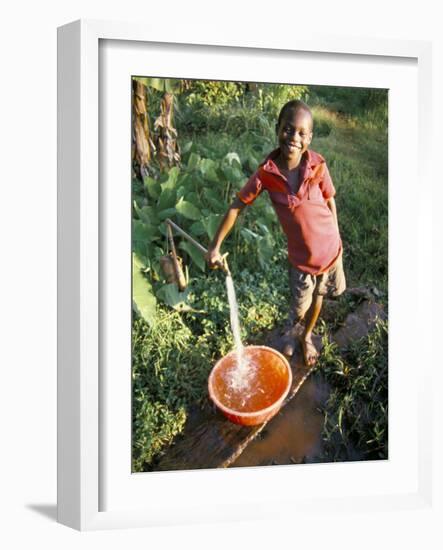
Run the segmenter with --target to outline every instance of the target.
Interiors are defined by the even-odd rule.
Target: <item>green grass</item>
[[[318,371],[330,386],[331,391],[324,409],[325,419],[323,431],[323,451],[316,461],[333,461],[383,459],[388,458],[388,436],[387,413],[388,391],[388,327],[386,321],[378,320],[374,330],[366,337],[353,343],[349,350],[340,353],[335,344],[331,343],[327,331],[323,329],[323,351],[319,361]]]
[[[344,249],[344,258],[350,286],[379,285],[383,291],[387,289],[388,201],[387,170],[387,133],[383,130],[361,126],[355,119],[342,119],[330,114],[329,119],[332,129],[327,137],[314,137],[312,148],[319,151],[326,159],[337,191],[336,202]],[[320,109],[320,116],[325,119],[324,109]],[[314,108],[314,117],[318,114]]]
[[[156,323],[152,326],[134,315],[133,333],[133,471],[148,471],[182,430],[191,406],[202,404],[207,397],[207,377],[216,360],[229,351],[233,346],[224,278],[220,272],[200,271],[184,253],[190,273],[189,293],[186,300],[189,311],[177,312],[158,300]],[[387,137],[384,105],[376,104],[370,109],[362,109],[355,96],[351,114],[336,113],[334,109],[342,110],[343,97],[332,97],[330,104],[324,97],[315,95],[314,111],[316,135],[311,147],[326,158],[337,192],[337,208],[344,249],[344,260],[348,286],[371,286],[380,290],[382,303],[387,307],[388,274],[387,270],[388,238]],[[324,452],[318,461],[383,458],[387,457],[387,324],[381,322],[370,336],[342,354],[331,344],[329,336],[356,306],[355,298],[345,295],[331,313],[325,312],[325,320],[317,327],[324,340],[324,350],[318,368],[332,389],[325,407]],[[263,194],[243,215],[225,245],[236,289],[244,342],[249,343],[263,341],[265,333],[286,320],[289,297],[285,243],[269,201]],[[224,119],[217,119],[218,130],[198,131],[177,125],[182,147],[187,144],[183,159],[186,164],[192,153],[220,162],[228,153],[235,152],[240,156],[244,182],[275,143],[273,121],[266,120],[256,126],[244,126],[247,115],[237,104],[232,112],[227,107]],[[201,179],[203,197],[206,189],[213,189],[229,203],[240,183],[228,187]],[[134,198],[141,207],[149,208],[149,198],[144,195],[143,183],[134,181]],[[153,263],[146,271],[155,289],[162,285]],[[153,242],[157,254],[162,254],[163,238],[159,233]],[[207,245],[207,235],[201,235],[202,243]],[[255,112],[256,121],[262,115]]]

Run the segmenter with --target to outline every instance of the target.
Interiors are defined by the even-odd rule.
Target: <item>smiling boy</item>
[[[289,267],[289,279],[292,297],[290,320],[294,326],[303,321],[304,327],[299,337],[306,365],[311,366],[315,364],[318,354],[312,340],[312,334],[320,313],[325,294],[332,297],[340,295],[346,287],[342,261],[342,245],[340,237],[334,196],[335,190],[324,157],[308,149],[313,137],[313,117],[309,108],[303,101],[295,100],[285,104],[280,112],[276,126],[279,147],[271,152],[237,195],[223,219],[205,256],[210,267],[215,267],[223,261],[220,252],[221,244],[233,226],[244,207],[252,203],[263,190],[267,191],[287,239]],[[283,351],[289,356],[293,354],[295,345],[294,341],[287,345]]]

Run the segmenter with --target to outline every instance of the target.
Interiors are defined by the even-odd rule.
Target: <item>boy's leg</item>
[[[314,365],[318,357],[318,353],[312,341],[312,333],[321,311],[323,300],[323,296],[315,292],[309,309],[305,316],[305,326],[303,332],[300,336],[300,342],[302,347],[305,363],[308,367]]]
[[[316,282],[311,305],[305,316],[305,325],[303,333],[300,337],[300,341],[303,351],[304,359],[307,366],[314,365],[318,357],[318,353],[312,341],[312,333],[320,314],[323,302],[323,297],[326,295],[333,297],[337,297],[345,291],[346,287],[346,282],[341,254],[335,263],[328,272],[316,277]]]
[[[300,271],[290,265],[289,268],[289,281],[291,293],[291,300],[289,321],[290,329],[289,333],[290,337],[283,350],[283,353],[288,356],[292,356],[295,350],[298,341],[300,341],[300,336],[304,331],[301,324],[311,306],[316,281],[314,276],[308,274]]]

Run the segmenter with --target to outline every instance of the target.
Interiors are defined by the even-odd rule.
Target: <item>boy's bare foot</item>
[[[291,341],[286,343],[283,348],[282,352],[285,356],[290,357],[292,357],[295,351],[297,344],[295,340],[293,339],[291,339]]]
[[[300,335],[299,340],[302,348],[305,364],[309,367],[314,366],[317,361],[319,354],[312,341],[311,336],[306,336]]]
[[[283,337],[284,335],[283,341],[286,341],[281,352],[288,357],[292,357],[297,349],[299,348],[299,339],[303,332],[303,326],[299,323],[292,325],[292,323],[288,323],[284,328]]]

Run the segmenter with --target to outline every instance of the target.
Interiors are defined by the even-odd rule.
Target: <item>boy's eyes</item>
[[[292,127],[285,127],[284,129],[285,133],[293,133],[295,132]],[[304,132],[299,132],[300,137],[304,138],[307,137],[308,134]]]

